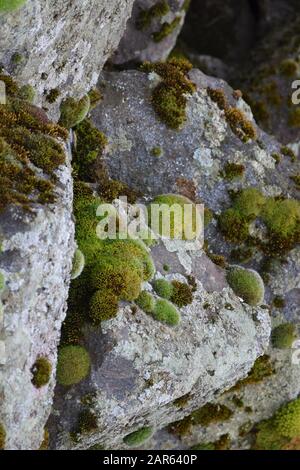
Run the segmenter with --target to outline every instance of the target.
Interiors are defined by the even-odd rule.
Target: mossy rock
[[[67,129],[73,128],[85,119],[90,109],[90,99],[88,95],[86,95],[78,101],[70,97],[65,99],[61,104],[61,114],[59,124]]]
[[[88,375],[90,368],[91,363],[89,354],[85,348],[80,346],[73,346],[64,346],[60,349],[58,354],[57,375],[57,382],[61,385],[66,386],[70,386],[76,384],[80,382]]]
[[[48,384],[48,383],[50,379],[52,370],[52,366],[48,359],[44,357],[39,357],[34,364],[31,370],[32,374],[33,374],[32,383],[36,388],[40,388]]]
[[[227,269],[227,279],[228,283],[238,297],[240,297],[248,304],[252,306],[262,305],[264,298],[265,290],[263,281],[259,274],[255,271],[246,269],[236,266],[233,266]]]
[[[84,255],[81,250],[77,249],[76,249],[73,260],[73,262],[71,274],[71,279],[73,280],[79,277],[81,274],[84,268],[85,264],[85,260]]]
[[[25,4],[27,0],[0,0],[0,15],[2,11],[3,12],[10,12],[16,10],[21,7]]]
[[[124,443],[131,447],[137,447],[141,445],[150,438],[153,434],[153,428],[149,426],[150,427],[144,427],[124,437],[123,442],[124,440]]]
[[[156,301],[155,307],[153,313],[154,318],[159,321],[165,323],[170,326],[177,326],[180,322],[181,318],[180,314],[176,308],[172,303],[165,299],[160,299]]]
[[[272,344],[274,348],[283,349],[287,349],[291,347],[293,343],[296,339],[297,338],[295,325],[291,323],[285,323],[280,325],[273,329],[271,337],[272,340]]]

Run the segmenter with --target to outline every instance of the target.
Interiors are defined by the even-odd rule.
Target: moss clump
[[[150,64],[152,63],[145,63],[142,68],[143,71],[148,72],[155,72],[160,76],[162,80],[154,89],[152,93],[152,103],[155,111],[162,121],[169,127],[176,130],[180,128],[186,121],[186,116],[187,94],[189,95],[193,94],[196,88],[194,84],[188,79],[187,74],[192,66],[187,61],[173,59],[165,63],[161,62]]]
[[[152,156],[159,157],[162,155],[162,151],[161,147],[154,147],[153,149],[152,147],[151,154]]]
[[[156,293],[161,297],[168,300],[170,299],[173,293],[173,285],[168,281],[164,279],[158,279],[153,282],[153,287]]]
[[[167,23],[167,22],[164,23],[159,31],[153,33],[152,36],[153,40],[158,43],[162,41],[169,36],[180,26],[181,22],[181,17],[176,17],[171,23]]]
[[[180,322],[181,318],[179,313],[175,306],[167,300],[165,299],[160,299],[156,301],[155,307],[153,313],[154,318],[157,320],[167,324],[167,325],[174,326],[178,325]]]
[[[262,215],[263,220],[267,226],[271,235],[275,238],[287,239],[296,236],[300,228],[300,202],[293,199],[278,200],[273,198],[269,198],[263,210]]]
[[[162,17],[166,15],[170,10],[169,4],[168,4],[166,0],[160,0],[155,3],[152,7],[147,10],[141,10],[138,16],[136,24],[137,29],[142,30],[143,30],[149,27],[152,23],[153,19]]]
[[[56,88],[57,89],[51,89],[47,95],[46,98],[47,101],[51,104],[55,103],[60,95],[60,91]]]
[[[4,450],[5,446],[6,436],[6,432],[4,427],[0,422],[0,450]]]
[[[240,192],[234,200],[234,209],[240,214],[246,218],[250,220],[254,220],[260,213],[265,204],[266,199],[257,188],[246,188]]]
[[[44,435],[43,440],[39,448],[39,450],[43,451],[48,450],[49,446],[50,438],[49,432],[45,427],[44,431]]]
[[[138,306],[145,312],[147,313],[151,313],[154,311],[155,305],[155,300],[153,296],[148,292],[146,291],[142,291],[139,296],[135,301]]]
[[[73,262],[71,274],[71,278],[72,280],[75,279],[80,276],[84,268],[85,262],[84,254],[78,249],[76,249],[73,260]]]
[[[66,99],[62,102],[60,110],[61,110],[61,114],[60,119],[58,123],[67,129],[73,128],[85,119],[90,109],[90,99],[88,95],[86,95],[78,101],[70,97]]]
[[[218,220],[219,227],[221,232],[228,241],[235,243],[240,243],[244,241],[248,238],[249,234],[249,222],[247,218],[234,209],[231,208],[223,212],[220,216]]]
[[[95,325],[99,325],[102,321],[111,319],[117,315],[118,311],[118,296],[112,291],[114,290],[107,289],[103,290],[99,290],[94,293],[91,299],[89,307],[89,316],[92,321]]]
[[[276,164],[279,164],[281,160],[281,158],[280,154],[276,153],[274,153],[271,155],[273,159],[274,159]]]
[[[169,427],[169,432],[180,435],[184,435],[188,434],[191,430],[192,426],[199,426],[206,427],[214,423],[223,422],[228,420],[232,417],[233,413],[229,408],[224,405],[220,405],[211,403],[207,403],[207,404],[195,411],[193,413],[182,420],[171,424]]]
[[[227,275],[227,280],[230,286],[234,291],[236,295],[240,297],[248,304],[254,306],[263,304],[264,295],[265,291],[263,280],[257,272],[253,270],[249,270],[236,266],[228,268]]]
[[[26,0],[0,0],[0,13],[3,12],[10,12],[15,10],[19,8],[25,4],[26,2]]]
[[[90,357],[88,353],[84,347],[78,346],[73,346],[64,346],[60,349],[58,354],[57,375],[57,380],[60,385],[66,386],[70,386],[76,384],[80,382],[88,375],[90,368]]]
[[[251,370],[246,378],[239,381],[237,383],[234,387],[232,387],[231,391],[239,390],[244,387],[248,385],[255,384],[262,382],[266,378],[272,376],[275,372],[269,356],[267,355],[263,355],[256,360]]]
[[[171,285],[172,287],[172,291],[171,295],[170,300],[180,308],[192,303],[193,301],[193,295],[192,288],[187,284],[174,280]]]
[[[134,446],[138,447],[151,437],[153,433],[154,432],[152,427],[148,426],[149,427],[144,427],[132,433],[131,433],[123,438],[124,443],[131,447],[135,447]]]
[[[78,419],[77,426],[75,432],[75,434],[85,434],[90,433],[97,430],[98,428],[98,424],[96,416],[89,410],[87,409],[88,410],[84,410],[79,414]]]
[[[274,415],[271,419],[262,422],[258,427],[256,438],[255,448],[263,450],[280,450],[286,448],[291,441],[298,438],[300,434],[300,399],[298,398],[282,406]]]
[[[281,74],[287,77],[294,77],[298,70],[298,65],[296,61],[292,59],[285,59],[287,60],[283,60],[280,65],[279,70]]]
[[[94,173],[93,164],[95,164],[96,160],[101,157],[107,144],[107,139],[104,134],[93,126],[90,120],[84,119],[81,123],[76,126],[75,131],[77,138],[77,144],[73,154],[73,160],[72,162],[74,170],[79,178],[86,180],[92,179]]]
[[[163,194],[155,197],[151,204],[148,206],[149,224],[151,224],[153,219],[152,218],[155,213],[158,218],[158,227],[151,227],[153,230],[158,229],[158,234],[173,239],[178,239],[197,238],[201,229],[201,217],[195,204],[189,199],[184,196],[173,194]],[[166,224],[164,227],[164,209],[170,212],[170,219],[166,218]],[[156,209],[160,209],[160,212],[157,212]]]
[[[44,386],[49,382],[51,375],[52,370],[52,366],[48,359],[44,357],[39,357],[31,369],[31,373],[33,374],[32,383],[36,388],[40,388]]]
[[[275,308],[279,309],[283,309],[285,305],[285,301],[283,297],[279,296],[276,296],[273,300],[272,304]]]
[[[298,190],[299,188],[300,190],[300,174],[296,174],[298,175],[294,175],[290,177],[290,178],[295,184]]]
[[[5,284],[5,279],[4,275],[0,272],[0,293],[4,290]]]
[[[25,85],[20,88],[18,95],[19,98],[26,101],[30,103],[33,103],[35,96],[35,91],[33,87],[29,85]]]
[[[101,93],[98,89],[99,88],[94,88],[90,90],[88,94],[90,101],[90,110],[92,110],[102,101],[103,97]]]
[[[296,330],[295,326],[291,323],[285,323],[280,325],[273,329],[271,338],[272,340],[272,344],[274,348],[283,349],[287,349],[291,347],[293,343],[296,339]]]
[[[292,162],[295,162],[297,158],[293,150],[287,146],[282,146],[280,152],[281,150],[281,154],[285,156],[290,158]]]
[[[300,126],[300,108],[298,107],[294,107],[290,112],[288,122],[289,126],[296,128],[299,128]]]
[[[208,95],[211,99],[213,101],[218,105],[219,109],[224,110],[228,108],[228,103],[224,90],[220,89],[213,89],[209,87],[207,90]]]
[[[225,256],[221,255],[214,254],[212,253],[208,253],[208,256],[212,262],[218,266],[222,267],[223,269],[227,267],[227,262]]]
[[[231,439],[229,435],[230,434],[224,434],[218,440],[214,442],[198,444],[192,447],[191,450],[229,450],[231,446]]]
[[[234,180],[234,179],[243,177],[243,176],[245,172],[245,166],[240,164],[231,163],[227,163],[224,168],[224,177],[229,180]]]

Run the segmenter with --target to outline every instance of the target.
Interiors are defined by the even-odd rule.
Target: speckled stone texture
[[[50,111],[52,117],[58,117],[58,104],[62,98],[68,95],[80,98],[96,84],[100,72],[104,64],[117,46],[122,36],[133,5],[134,0],[28,0],[24,6],[17,11],[0,15],[0,61],[8,71],[23,83],[33,85],[37,91],[37,104],[43,103]],[[52,89],[58,89],[60,93],[57,103],[50,105],[45,98]]]
[[[38,449],[43,439],[44,427],[51,409],[55,379],[57,352],[62,322],[65,316],[70,274],[75,246],[74,239],[74,225],[72,217],[73,184],[71,176],[70,157],[68,152],[66,165],[60,167],[56,172],[58,178],[56,190],[57,199],[54,204],[47,206],[35,206],[30,213],[26,213],[20,208],[11,206],[0,214],[0,271],[5,277],[5,288],[1,296],[4,308],[2,321],[0,327],[0,337],[2,346],[0,366],[0,421],[6,429],[6,449]],[[31,369],[38,356],[46,357],[52,365],[52,371],[49,383],[41,388],[35,388],[31,381],[32,377]]]

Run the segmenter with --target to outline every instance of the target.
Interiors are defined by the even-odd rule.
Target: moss
[[[234,179],[243,177],[243,176],[245,172],[245,166],[240,164],[231,163],[227,163],[224,168],[224,177],[229,180],[233,180]]]
[[[23,100],[27,101],[31,104],[34,100],[35,96],[35,92],[34,88],[30,85],[25,85],[21,87],[18,94],[18,97]]]
[[[244,241],[248,238],[249,234],[249,222],[244,216],[234,209],[231,208],[223,212],[220,216],[218,220],[219,229],[226,239],[231,242],[236,243],[240,243]]]
[[[98,428],[98,424],[96,416],[88,409],[81,411],[78,417],[78,420],[76,428],[74,432],[76,434],[87,434],[97,430]]]
[[[31,369],[31,373],[33,374],[32,380],[32,384],[37,388],[40,388],[44,386],[49,382],[51,375],[52,370],[52,366],[48,359],[44,357],[39,357],[36,361]]]
[[[295,107],[289,112],[288,125],[295,128],[299,128],[300,126],[300,109],[299,107]]]
[[[99,157],[101,157],[107,144],[107,139],[103,133],[94,127],[90,120],[85,119],[74,128],[77,138],[77,144],[73,154],[73,162],[72,160],[73,167],[79,178],[84,179],[90,179],[93,173],[93,165]]]
[[[131,190],[126,184],[121,182],[118,180],[114,180],[104,177],[100,179],[100,187],[98,191],[101,197],[102,196],[107,202],[111,202],[121,196],[126,196],[129,204],[135,203],[137,198],[138,194],[135,190]]]
[[[110,319],[116,316],[118,312],[118,297],[113,290],[109,289],[105,289],[103,290],[99,290],[94,293],[91,299],[89,307],[89,316],[92,321],[94,325],[99,325],[102,321]]]
[[[253,257],[253,249],[250,247],[242,247],[234,249],[233,249],[230,254],[230,259],[238,263],[246,263],[250,261]]]
[[[154,432],[152,426],[147,426],[149,427],[144,427],[134,432],[129,434],[123,438],[124,443],[131,447],[138,447],[151,437],[153,433]]]
[[[173,405],[178,408],[183,409],[186,407],[189,402],[191,398],[191,395],[189,394],[187,394],[180,397],[178,399],[174,400]]]
[[[20,53],[16,52],[12,55],[11,60],[11,62],[12,64],[17,65],[21,63],[22,63],[23,59],[23,57]]]
[[[84,347],[78,346],[73,346],[64,346],[60,349],[58,354],[57,375],[57,382],[61,385],[66,386],[70,386],[76,384],[80,382],[88,375],[90,368],[90,357],[88,353]]]
[[[292,59],[285,59],[280,63],[279,70],[282,75],[287,77],[291,77],[295,76],[298,70],[298,65],[296,61]]]
[[[273,306],[278,309],[283,309],[285,305],[285,301],[283,297],[279,296],[275,296],[277,297],[274,297],[273,302]]]
[[[56,89],[51,89],[47,95],[46,98],[47,101],[52,104],[55,103],[60,95],[60,93],[59,89],[55,88]]]
[[[298,190],[299,188],[300,190],[300,174],[295,175],[291,176],[290,177],[290,178],[295,184]]]
[[[231,439],[229,435],[230,434],[223,434],[217,441],[208,443],[204,443],[198,444],[192,447],[191,450],[229,450],[231,446]]]
[[[241,380],[237,382],[234,387],[232,387],[231,391],[238,390],[248,385],[256,384],[261,382],[265,379],[273,375],[275,372],[269,356],[267,355],[263,355],[256,360],[251,370],[246,378]]]
[[[220,89],[213,89],[209,87],[207,90],[208,95],[211,99],[213,101],[218,105],[219,109],[224,110],[228,108],[228,103],[224,90]]]
[[[181,318],[179,313],[175,306],[167,300],[165,299],[160,299],[156,301],[155,307],[153,313],[154,318],[157,320],[167,324],[167,325],[174,326],[178,325],[180,322]]]
[[[148,292],[146,291],[142,291],[139,296],[135,301],[138,306],[145,312],[147,313],[151,313],[154,311],[155,305],[155,300],[153,296]]]
[[[223,405],[215,404],[211,403],[207,403],[207,404],[195,411],[190,415],[186,417],[182,420],[171,424],[169,427],[169,431],[174,434],[181,435],[185,435],[190,433],[192,426],[199,426],[206,427],[214,423],[218,423],[227,421],[232,417],[233,413],[227,406]]]
[[[191,4],[191,0],[185,0],[182,7],[182,11],[186,12],[188,11]]]
[[[205,207],[204,210],[204,226],[206,227],[212,222],[213,218],[213,213],[209,208]]]
[[[148,206],[149,224],[152,222],[152,210],[158,206],[163,210],[159,213],[158,228],[157,226],[159,235],[177,239],[186,239],[193,235],[195,239],[199,234],[200,227],[197,226],[197,218],[198,214],[196,205],[189,199],[184,196],[173,194],[163,194],[155,197],[151,204]],[[171,209],[173,205],[175,210],[170,210],[170,225],[168,218],[166,226],[163,226],[164,218],[163,219],[164,207]],[[186,206],[189,206],[190,211],[185,211]],[[177,207],[180,211],[176,212]],[[190,235],[188,231],[192,232]]]
[[[243,400],[239,397],[236,395],[235,395],[232,397],[232,401],[237,408],[243,408],[244,406]]]
[[[0,450],[4,450],[5,446],[6,438],[6,432],[4,427],[3,424],[0,423]]]
[[[282,155],[290,158],[292,162],[295,162],[297,158],[293,150],[287,146],[282,146],[280,150]]]
[[[223,269],[226,268],[227,264],[227,262],[225,256],[221,255],[214,254],[212,253],[208,253],[208,256],[212,262],[218,266],[222,267]]]
[[[0,0],[0,13],[3,12],[10,12],[16,10],[22,6],[26,3],[26,0]]]
[[[156,293],[161,297],[168,300],[171,298],[174,289],[172,284],[168,281],[164,279],[158,279],[153,282],[153,287]]]
[[[206,451],[211,451],[215,450],[215,446],[213,442],[209,442],[211,443],[203,443],[197,444],[191,447],[191,450]]]
[[[251,220],[256,218],[260,213],[266,202],[266,199],[257,188],[247,188],[238,193],[238,194],[234,201],[234,209],[238,211],[241,215]]]
[[[175,280],[173,281],[172,282],[172,293],[170,298],[171,302],[178,306],[180,308],[192,303],[193,301],[193,295],[192,288],[187,284]]]
[[[48,450],[49,446],[50,438],[49,432],[45,427],[44,432],[43,440],[39,448],[39,450],[43,451]]]
[[[153,33],[152,36],[153,40],[158,43],[162,41],[169,36],[180,26],[181,22],[181,17],[178,16],[170,23],[165,22],[159,31]]]
[[[72,280],[75,279],[80,276],[84,268],[85,262],[84,254],[78,249],[76,249],[73,260],[73,262],[71,274],[71,278]]]
[[[296,339],[297,338],[295,325],[291,323],[285,323],[280,325],[273,329],[271,337],[273,347],[279,349],[286,349],[290,348]]]
[[[148,72],[155,72],[160,76],[162,80],[154,89],[152,93],[152,104],[156,113],[165,124],[169,127],[176,130],[180,128],[186,121],[186,116],[187,94],[193,94],[196,88],[194,84],[188,79],[187,74],[191,66],[187,61],[173,59],[165,63],[161,62],[150,64],[152,63],[145,63],[142,68],[143,71]]]
[[[166,15],[170,10],[169,4],[168,4],[166,0],[159,0],[151,7],[147,10],[141,10],[139,14],[137,19],[136,24],[137,29],[142,30],[149,28],[154,18],[160,18]]]
[[[269,198],[262,212],[262,218],[269,230],[271,236],[287,239],[296,235],[299,229],[300,217],[300,206],[299,201],[292,199],[276,200],[278,199]]]
[[[281,160],[281,158],[280,154],[276,153],[274,153],[271,155],[273,159],[274,159],[276,164],[279,164]]]
[[[59,124],[68,129],[76,126],[85,119],[90,109],[90,99],[88,95],[86,95],[78,101],[70,97],[66,99],[62,102],[60,107],[61,113]]]
[[[102,101],[103,97],[101,93],[98,89],[99,88],[94,88],[90,90],[88,94],[90,101],[90,110],[92,110]]]
[[[292,440],[298,438],[300,434],[300,399],[298,398],[284,405],[275,413],[273,417],[259,424],[256,439],[255,448],[262,450],[281,450],[287,447]]]
[[[152,156],[159,157],[162,155],[162,149],[159,147],[154,147],[153,149],[152,147],[151,154]]]
[[[254,306],[262,304],[263,302],[265,290],[263,281],[260,276],[256,271],[252,270],[248,270],[237,266],[233,266],[228,269],[227,274],[227,280],[230,286],[233,290],[237,296],[241,297],[244,301],[250,305]]]
[[[5,279],[4,275],[0,272],[0,293],[4,290],[5,286]]]

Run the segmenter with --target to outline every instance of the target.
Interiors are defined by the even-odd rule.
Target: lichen
[[[57,382],[61,385],[66,386],[70,386],[76,384],[80,382],[88,375],[90,368],[90,357],[87,351],[84,347],[80,346],[64,346],[60,348],[58,353],[57,374]]]
[[[31,372],[33,376],[32,379],[32,383],[36,388],[40,388],[44,386],[49,382],[51,375],[52,370],[52,366],[48,359],[45,357],[39,357],[34,364],[31,369]]]
[[[165,124],[172,129],[178,130],[186,121],[186,115],[187,95],[193,94],[196,89],[195,85],[190,81],[187,75],[193,66],[184,60],[172,59],[165,63],[161,62],[155,63],[146,63],[142,66],[142,70],[146,72],[155,72],[161,77],[161,81],[154,89],[152,93],[152,104],[156,113]]]

